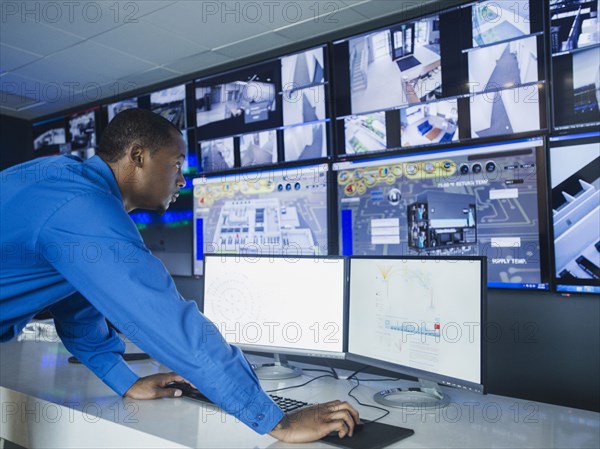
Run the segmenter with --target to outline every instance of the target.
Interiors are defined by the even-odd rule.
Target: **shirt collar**
[[[87,168],[92,170],[98,174],[101,179],[105,181],[110,190],[110,192],[122,202],[123,201],[119,187],[117,182],[111,169],[105,161],[97,155],[96,155],[83,162]]]

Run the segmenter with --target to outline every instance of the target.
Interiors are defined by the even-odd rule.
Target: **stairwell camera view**
[[[452,142],[458,140],[458,109],[457,100],[444,101],[429,103],[408,108],[401,109],[401,141],[403,147],[432,144],[440,144]]]
[[[598,238],[598,229],[600,229],[600,155],[598,143],[574,144],[550,148],[551,168],[552,200],[556,277],[559,284],[576,284],[588,279],[588,285],[600,287],[600,242]],[[584,291],[585,287],[581,287],[569,291]]]
[[[500,1],[496,0],[494,1],[486,1],[475,4],[472,9],[473,37],[473,47],[479,47],[514,38],[530,34],[530,9],[529,0],[520,0]]]
[[[266,131],[262,132],[244,135],[240,137],[240,151],[241,167],[257,165],[262,165],[277,162],[277,138],[276,131]]]
[[[600,1],[596,0],[550,0],[551,40],[552,53],[556,53],[569,52],[573,50],[600,44],[600,22],[598,16]]]
[[[234,165],[234,140],[231,136],[230,138],[217,139],[208,141],[203,141],[199,142],[200,153],[202,170],[205,172],[211,172],[231,169]]]
[[[267,254],[309,255],[327,254],[327,165],[316,165],[279,170],[237,174],[194,179],[194,222],[195,256],[194,273],[202,276],[203,266],[202,262],[204,253]]]
[[[537,37],[531,36],[522,39],[514,40],[510,42],[472,50],[468,52],[469,82],[470,92],[474,93],[515,87],[538,81]]]
[[[387,29],[349,40],[350,81],[352,113],[357,114],[388,109],[408,104],[413,104],[441,97],[441,60],[439,40],[439,16],[434,16],[411,23],[398,25]]]
[[[426,154],[366,161],[344,162],[333,165],[337,173],[340,246],[342,255],[443,255],[447,256],[486,255],[488,259],[488,279],[491,286],[499,287],[548,288],[541,278],[537,153],[544,142],[538,139],[450,151],[433,155]]]

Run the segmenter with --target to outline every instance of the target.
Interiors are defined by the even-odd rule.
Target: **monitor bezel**
[[[480,293],[481,297],[480,318],[480,384],[444,375],[370,357],[350,352],[350,310],[351,306],[350,287],[352,260],[357,259],[384,260],[425,260],[417,256],[350,256],[348,264],[348,323],[346,327],[348,331],[346,360],[366,364],[370,366],[422,379],[430,380],[445,386],[459,388],[480,393],[486,393],[487,377],[487,341],[486,337],[487,309],[487,261],[485,256],[446,257],[442,256],[427,258],[426,261],[463,261],[478,262],[480,269]]]
[[[204,277],[206,273],[206,261],[220,258],[255,259],[261,258],[268,259],[303,259],[336,260],[343,263],[343,288],[341,334],[341,351],[330,351],[300,348],[293,348],[282,346],[275,346],[258,345],[247,343],[228,343],[241,349],[247,351],[271,354],[294,355],[313,357],[337,359],[342,360],[346,358],[348,346],[349,288],[349,261],[347,257],[333,255],[319,256],[259,255],[237,254],[205,254],[204,263]],[[203,284],[203,295],[201,313],[205,314],[205,304],[207,285],[206,279]]]

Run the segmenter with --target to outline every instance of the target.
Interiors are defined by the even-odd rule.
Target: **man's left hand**
[[[161,373],[148,376],[138,379],[138,381],[131,386],[124,396],[133,399],[146,400],[167,397],[180,397],[182,393],[181,389],[165,387],[172,382],[184,382],[188,383],[184,378],[175,373],[171,372],[169,373]]]

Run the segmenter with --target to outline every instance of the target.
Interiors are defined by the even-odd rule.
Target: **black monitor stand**
[[[301,376],[302,372],[300,368],[288,364],[286,355],[274,354],[275,363],[259,365],[252,365],[259,379],[264,380],[276,380],[287,379]]]
[[[439,408],[446,407],[450,401],[450,397],[440,391],[439,386],[436,382],[428,381],[423,379],[419,379],[420,388],[397,388],[381,391],[375,394],[373,398],[378,403],[387,407],[408,408]]]

